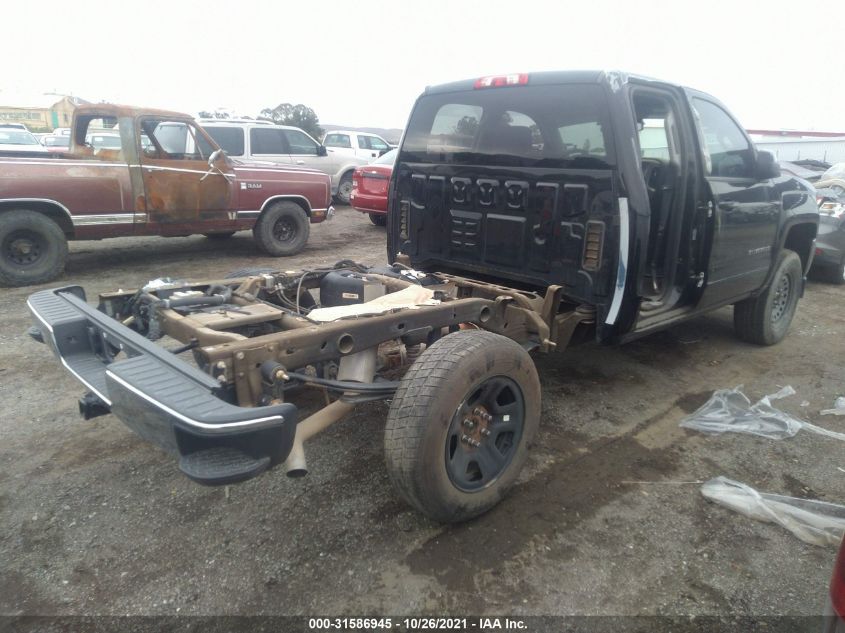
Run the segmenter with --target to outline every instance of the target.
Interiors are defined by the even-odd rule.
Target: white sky
[[[845,1],[678,1],[662,2],[579,0],[565,2],[440,0],[252,2],[243,0],[225,2],[40,0],[34,1],[4,3],[2,90],[31,94],[46,91],[70,93],[92,101],[108,101],[192,112],[223,107],[248,116],[283,102],[303,103],[315,109],[322,123],[403,128],[414,100],[426,85],[492,74],[562,69],[620,69],[678,82],[712,93],[730,107],[746,127],[789,128],[845,131],[845,79],[841,65]]]

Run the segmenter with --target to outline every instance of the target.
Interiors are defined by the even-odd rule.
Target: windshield
[[[7,145],[39,145],[37,139],[30,133],[24,130],[12,129],[0,129],[0,144]]]
[[[378,165],[393,165],[395,162],[398,153],[398,149],[393,149],[374,160],[371,164]]]
[[[599,169],[607,168],[615,163],[606,102],[601,86],[591,84],[568,84],[514,87],[425,95],[419,99],[412,115],[401,151],[403,162],[436,163]]]

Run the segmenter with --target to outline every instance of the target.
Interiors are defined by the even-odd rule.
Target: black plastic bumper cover
[[[180,469],[193,480],[210,485],[231,483],[253,477],[285,459],[291,450],[296,424],[297,408],[290,403],[254,408],[239,407],[225,400],[225,390],[216,380],[87,304],[81,287],[72,286],[35,293],[26,301],[43,339],[67,370],[128,426],[142,437],[179,456]]]

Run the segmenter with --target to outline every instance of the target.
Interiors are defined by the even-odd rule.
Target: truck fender
[[[40,213],[49,217],[57,223],[67,237],[73,237],[74,233],[73,217],[69,210],[62,204],[57,201],[51,199],[37,198],[10,198],[6,199],[0,199],[0,213],[17,209],[25,210],[29,210]]]
[[[815,243],[818,227],[817,223],[809,220],[805,217],[796,216],[787,219],[780,227],[775,249],[772,254],[772,262],[776,261],[783,249],[788,249],[796,252],[801,260],[803,272],[805,278],[811,266],[815,251]],[[771,282],[775,267],[771,266],[764,283],[754,294],[758,294],[761,290],[767,287]],[[804,288],[800,290],[802,297]]]
[[[267,209],[275,203],[281,200],[288,200],[296,203],[302,207],[307,217],[311,218],[312,214],[312,209],[310,203],[304,196],[296,195],[281,194],[279,195],[271,196],[261,206],[259,217]]]

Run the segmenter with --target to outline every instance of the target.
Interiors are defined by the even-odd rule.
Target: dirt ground
[[[799,417],[844,432],[845,419],[818,415],[845,391],[845,288],[811,282],[786,341],[772,348],[752,347],[733,338],[730,308],[616,349],[585,345],[561,355],[537,356],[543,391],[541,431],[527,467],[511,495],[489,514],[463,525],[444,528],[408,510],[392,491],[383,466],[382,430],[388,405],[370,403],[308,445],[310,475],[290,481],[280,469],[229,489],[200,487],[181,475],[171,457],[137,437],[111,415],[82,422],[75,403],[83,390],[48,352],[24,334],[30,322],[24,299],[37,288],[0,290],[0,438],[0,614],[651,614],[812,615],[821,611],[835,551],[805,544],[778,526],[756,522],[704,500],[699,483],[721,474],[766,491],[845,503],[845,445],[805,431],[783,442],[742,435],[711,437],[678,428],[678,420],[704,403],[714,389],[742,385],[753,400],[789,384],[798,392],[777,405]],[[259,256],[247,231],[222,244],[199,237],[122,239],[74,243],[63,282],[83,285],[92,301],[98,292],[137,286],[155,277],[215,277],[245,266],[302,267],[348,258],[372,264],[385,262],[384,230],[346,207],[332,221],[314,227],[306,251],[291,261]]]

